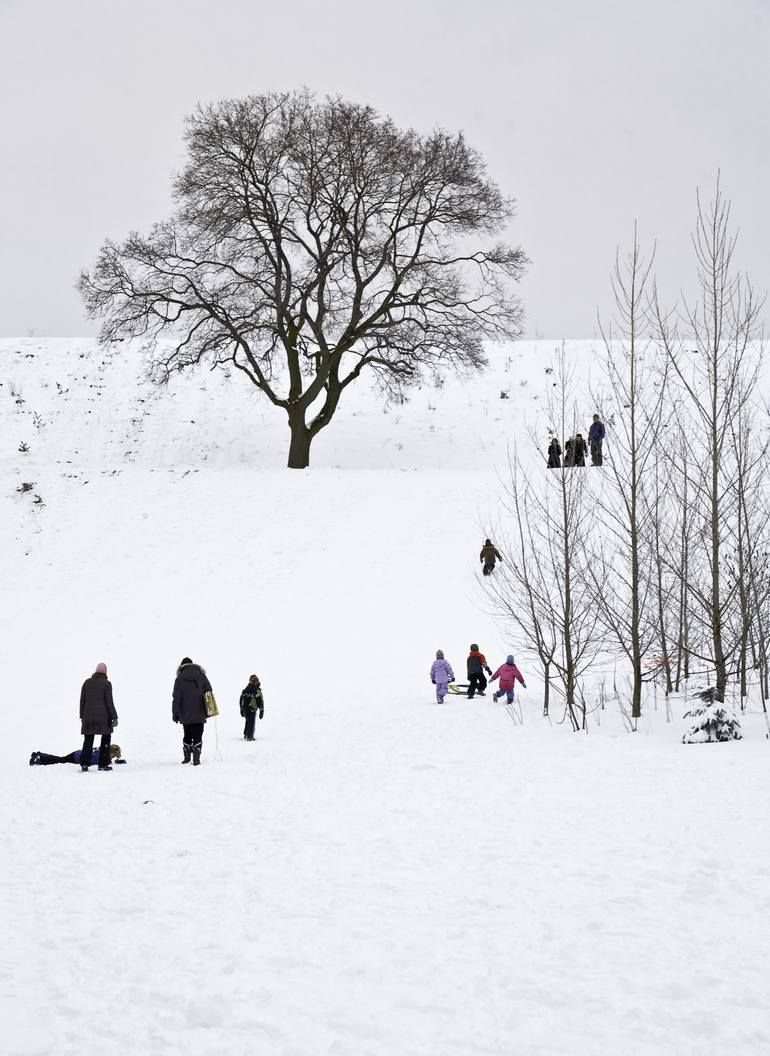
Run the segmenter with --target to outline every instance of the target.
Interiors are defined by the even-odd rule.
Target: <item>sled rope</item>
[[[219,746],[217,717],[215,715],[214,720],[215,744],[214,759],[217,761],[223,761],[223,757]]]

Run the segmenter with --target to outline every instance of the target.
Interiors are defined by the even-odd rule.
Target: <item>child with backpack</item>
[[[249,677],[249,681],[240,697],[240,714],[245,720],[244,732],[243,737],[248,741],[254,741],[255,718],[258,713],[260,721],[264,713],[264,702],[259,678],[254,674]]]
[[[493,694],[493,700],[496,701],[506,695],[509,704],[513,702],[515,681],[519,681],[523,688],[526,688],[526,684],[521,673],[515,664],[514,655],[508,655],[505,664],[501,665],[491,677],[490,682],[499,678],[499,690]]]
[[[448,684],[455,681],[455,677],[450,664],[445,660],[443,651],[439,649],[436,653],[436,658],[433,663],[430,670],[431,681],[436,687],[436,693],[437,703],[442,704],[445,696],[448,691]]]

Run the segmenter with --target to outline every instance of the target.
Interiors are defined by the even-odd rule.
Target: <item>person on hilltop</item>
[[[483,564],[483,573],[485,576],[491,574],[494,569],[497,560],[503,561],[498,551],[488,538],[487,538],[480,552],[480,560]]]
[[[101,737],[97,766],[100,771],[110,771],[110,742],[113,729],[118,725],[118,717],[113,700],[112,686],[107,676],[107,666],[103,663],[98,663],[92,676],[83,683],[80,696],[80,705],[81,733],[83,737],[83,745],[80,760],[81,770],[86,773],[92,764],[94,739],[97,734]]]
[[[572,467],[574,464],[574,453],[575,437],[571,436],[565,441],[564,450],[564,467]]]
[[[587,455],[587,446],[584,438],[581,433],[577,433],[574,439],[574,443],[572,451],[572,465],[576,467],[580,467],[584,468],[586,464],[585,460]]]
[[[561,458],[562,450],[557,438],[554,436],[551,441],[547,450],[547,464],[548,468],[561,468]]]
[[[36,751],[32,752],[29,762],[29,766],[43,766],[64,763],[80,764],[83,752],[79,749],[62,756]],[[125,764],[126,760],[122,756],[121,750],[119,745],[112,743],[109,749],[110,760],[113,765]],[[98,765],[100,748],[93,747],[91,756],[90,765]]]
[[[207,717],[205,694],[213,690],[204,669],[186,656],[180,663],[174,684],[172,698],[172,717],[174,722],[183,724],[183,765],[192,761],[195,766],[200,764],[203,732]]]
[[[448,685],[456,680],[451,666],[445,658],[443,652],[440,648],[436,653],[436,658],[432,664],[430,671],[431,682],[435,685],[437,702],[442,705],[445,696],[448,691]]]
[[[487,685],[487,681],[484,672],[491,675],[491,669],[488,665],[485,657],[479,650],[479,646],[472,642],[466,664],[469,684],[467,698],[472,700],[476,691],[483,697]]]
[[[248,741],[254,741],[255,720],[257,715],[261,721],[264,713],[264,704],[260,681],[257,675],[252,674],[247,685],[240,696],[240,714],[245,720],[244,732],[243,737]]]
[[[589,429],[588,440],[590,448],[591,460],[591,466],[599,466],[603,465],[602,444],[606,434],[605,427],[598,413],[594,413],[592,424]]]
[[[508,655],[505,664],[501,665],[491,677],[490,682],[499,678],[499,690],[493,694],[493,700],[496,701],[503,696],[506,696],[509,703],[513,703],[515,682],[519,681],[523,688],[526,688],[526,684],[521,673],[515,664],[514,655]]]

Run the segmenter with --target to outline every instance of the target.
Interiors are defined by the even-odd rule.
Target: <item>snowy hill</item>
[[[496,518],[508,446],[538,421],[553,344],[522,343],[497,352],[485,378],[424,387],[407,406],[384,406],[375,393],[351,390],[334,424],[316,439],[308,472],[284,470],[288,433],[283,419],[237,379],[206,373],[179,378],[161,397],[142,385],[136,356],[106,357],[91,341],[0,341],[0,560],[6,703],[2,755],[4,902],[1,950],[3,1050],[21,1056],[94,1052],[230,1054],[439,1054],[758,1053],[770,1047],[763,979],[769,967],[767,918],[770,853],[761,832],[770,771],[760,718],[749,715],[743,742],[681,747],[681,724],[649,712],[637,737],[610,713],[587,737],[541,719],[537,673],[528,669],[521,726],[490,698],[435,704],[427,672],[439,646],[461,676],[468,643],[478,641],[493,666],[524,647],[491,619],[478,584],[478,550]],[[109,774],[26,765],[33,748],[63,754],[79,746],[78,689],[98,661],[107,663],[121,720],[115,736],[130,764]],[[185,654],[207,667],[222,715],[206,727],[202,767],[181,767],[180,729],[171,723],[170,694],[176,666]],[[237,697],[253,670],[262,678],[267,709],[253,745],[242,741]],[[569,344],[585,379],[592,369],[590,343]]]

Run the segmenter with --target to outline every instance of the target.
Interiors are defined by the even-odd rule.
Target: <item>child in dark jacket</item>
[[[80,764],[83,750],[75,750],[67,755],[59,756],[36,751],[30,755],[29,766],[44,765],[51,765],[59,763],[69,763]],[[118,744],[110,744],[110,764],[123,764],[127,761],[121,757],[121,750]],[[91,751],[91,760],[90,765],[98,765],[100,748],[94,747]]]
[[[483,697],[487,684],[484,672],[491,675],[491,669],[488,665],[485,657],[479,650],[478,644],[472,642],[467,660],[467,670],[469,685],[467,698],[472,700],[476,691]]]
[[[255,720],[257,713],[261,721],[264,713],[264,705],[260,679],[254,674],[249,677],[249,681],[240,697],[240,714],[245,720],[244,732],[243,737],[248,741],[254,741]]]

